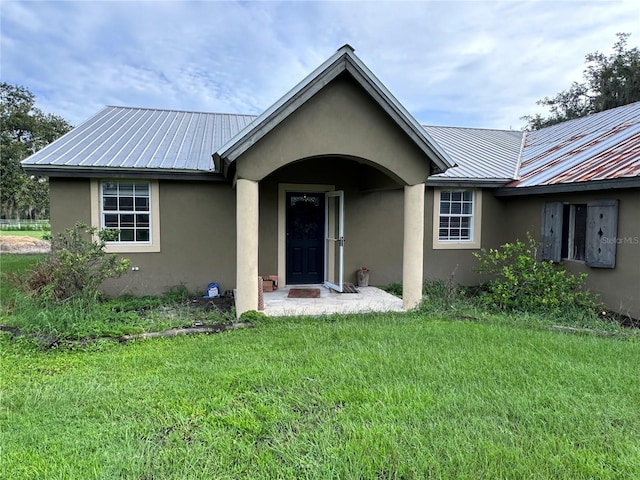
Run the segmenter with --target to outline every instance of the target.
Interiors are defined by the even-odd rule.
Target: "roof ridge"
[[[432,125],[422,124],[422,128],[440,128],[453,129],[476,130],[488,131],[507,132],[524,133],[524,130],[504,129],[495,128],[475,127],[470,127],[437,125]]]
[[[592,119],[600,115],[609,114],[614,111],[619,109],[628,108],[632,106],[640,106],[640,101],[637,101],[604,110],[598,112],[592,113],[579,117],[562,121],[558,123],[535,130],[532,132],[547,130],[561,125],[565,125],[569,123],[574,123],[578,121],[584,121],[587,119]]]
[[[257,117],[259,114],[216,112],[201,111],[195,110],[190,110],[170,108],[139,107],[128,106],[110,105],[105,105],[105,108],[113,108],[131,110],[157,111],[164,112],[192,113],[200,114],[215,115],[242,116]]]

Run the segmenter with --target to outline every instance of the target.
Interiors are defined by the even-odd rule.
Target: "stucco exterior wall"
[[[66,229],[72,227],[77,222],[82,222],[87,224],[91,224],[91,210],[90,187],[90,181],[86,179],[50,178],[49,182],[50,188],[50,221],[53,234],[60,233]]]
[[[428,188],[426,192],[425,209],[425,243],[424,276],[427,281],[432,281],[453,279],[454,282],[464,285],[478,285],[482,280],[481,276],[474,270],[478,265],[478,261],[473,254],[481,249],[433,249],[433,217],[438,214],[434,209],[434,188]],[[495,248],[508,240],[503,224],[504,220],[504,202],[494,196],[490,190],[483,190],[482,195],[481,232],[481,248]]]
[[[341,76],[330,83],[298,109],[236,160],[238,177],[260,181],[281,167],[298,160],[317,156],[337,155],[356,158],[376,164],[400,184],[415,184],[425,181],[429,174],[429,161],[426,156],[391,119],[380,106],[371,100],[367,93],[348,76]]]
[[[134,253],[125,255],[139,270],[105,284],[106,294],[158,294],[183,283],[190,291],[203,291],[209,281],[218,281],[223,290],[235,288],[236,259],[235,191],[231,185],[206,182],[182,182],[160,181],[161,252],[155,253]],[[371,285],[381,285],[402,281],[403,212],[404,198],[402,188],[374,191],[362,190],[363,166],[352,160],[333,157],[299,162],[278,170],[260,183],[259,270],[261,274],[278,273],[278,187],[280,183],[333,185],[335,190],[345,190],[345,281],[355,282],[355,271],[363,265],[371,269]],[[630,190],[496,198],[490,191],[484,190],[482,204],[482,248],[493,248],[518,238],[524,239],[529,231],[539,238],[542,209],[545,201],[576,203],[608,199],[619,199],[616,265],[614,269],[591,268],[578,261],[564,261],[569,271],[588,273],[588,288],[601,295],[608,308],[640,318],[640,214],[640,191]],[[481,278],[473,269],[478,265],[473,252],[478,250],[433,250],[434,190],[427,187],[425,198],[424,276],[426,280],[446,280],[452,276],[456,282],[467,285],[478,284]],[[51,198],[51,220],[53,232],[59,232],[79,221],[91,223],[90,184],[89,179],[68,179],[52,178],[50,182]]]
[[[395,268],[395,273],[401,276],[402,254],[402,190],[363,194],[361,190],[363,179],[362,172],[373,168],[363,166],[350,159],[335,157],[309,159],[289,165],[278,170],[260,183],[260,229],[259,270],[261,274],[275,274],[278,270],[277,246],[278,238],[278,190],[280,184],[298,184],[302,185],[315,184],[330,185],[336,190],[343,190],[345,194],[345,282],[355,282],[355,270],[364,264],[373,269],[373,259],[378,258],[380,262],[379,274],[390,272]],[[392,242],[393,248],[389,248],[400,261],[395,267],[391,267],[391,261],[384,261],[380,255],[382,247],[390,242],[389,237],[381,234],[388,213],[399,220],[399,237],[394,233]],[[400,205],[385,204],[385,199],[393,198],[396,193],[400,193]],[[373,276],[372,282],[378,277]]]
[[[402,281],[404,202],[403,190],[398,186],[394,189],[378,191],[362,191],[361,184],[363,176],[356,162],[338,158],[328,158],[303,161],[281,169],[260,183],[260,245],[259,268],[261,273],[277,273],[277,192],[279,183],[316,183],[334,185],[336,190],[345,190],[345,254],[344,261],[345,281],[355,283],[355,271],[362,266],[366,266],[371,270],[370,285],[382,285]],[[425,200],[424,276],[426,280],[447,280],[454,273],[454,281],[466,285],[477,285],[481,278],[474,270],[478,263],[473,253],[479,249],[469,250],[465,249],[433,250],[433,234],[434,196],[432,188],[426,188]],[[481,247],[494,249],[510,239],[504,225],[505,217],[505,200],[495,198],[490,191],[483,191]]]
[[[117,279],[105,282],[104,291],[110,295],[129,293],[138,295],[163,293],[174,286],[185,285],[190,291],[203,292],[210,281],[219,281],[222,290],[231,289],[235,287],[235,192],[230,185],[207,182],[182,182],[160,181],[159,188],[160,199],[161,251],[156,253],[129,253],[121,255],[131,260],[131,265],[139,267],[138,271],[132,271]],[[51,216],[52,230],[61,231],[80,220],[90,224],[90,180],[70,180],[51,178],[52,211]]]
[[[618,218],[618,243],[616,249],[616,265],[614,269],[588,267],[584,262],[565,260],[564,264],[571,273],[588,273],[587,284],[590,290],[600,295],[607,307],[618,312],[640,319],[640,190],[616,190],[545,195],[533,195],[525,197],[505,197],[506,214],[504,226],[511,238],[526,238],[527,231],[533,233],[536,239],[540,238],[542,208],[546,201],[558,201],[568,203],[586,203],[590,201],[619,199]]]

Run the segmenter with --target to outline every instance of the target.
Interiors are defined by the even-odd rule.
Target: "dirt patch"
[[[7,253],[18,253],[22,254],[33,253],[47,253],[51,250],[51,245],[49,241],[37,239],[27,236],[0,235],[0,252]]]
[[[222,313],[230,313],[235,306],[235,298],[231,295],[221,295],[221,296],[210,298],[195,298],[189,301],[189,306],[194,309],[201,309],[207,312],[214,311],[218,311]]]

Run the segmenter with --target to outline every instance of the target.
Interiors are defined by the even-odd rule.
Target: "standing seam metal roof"
[[[212,153],[255,119],[255,115],[242,115],[134,108],[109,106],[67,134],[23,161],[23,165],[37,165],[79,167],[153,169],[213,171]]]
[[[640,177],[640,102],[620,107],[532,132],[470,128],[426,126],[427,135],[457,166],[430,178],[440,182],[461,180],[468,181],[505,181],[507,188],[570,184],[589,181]],[[113,168],[143,171],[147,169],[175,171],[214,172],[212,155],[258,118],[253,115],[224,114],[109,106],[70,132],[22,162],[25,167]]]
[[[583,182],[591,180],[608,180],[640,176],[640,102],[623,106],[535,131],[527,134],[521,160],[520,178],[506,187],[525,187]]]
[[[520,131],[454,127],[425,126],[426,131],[448,154],[457,165],[443,173],[432,176],[433,179],[500,179],[507,181],[514,178],[519,157],[524,133]]]

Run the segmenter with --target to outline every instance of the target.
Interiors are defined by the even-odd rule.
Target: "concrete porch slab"
[[[321,285],[294,285],[284,287],[272,292],[264,292],[264,313],[269,316],[317,316],[336,313],[352,313],[385,312],[391,311],[400,312],[405,311],[402,304],[403,300],[375,287],[358,287],[358,293],[337,293]],[[320,288],[320,298],[288,298],[290,288]]]

